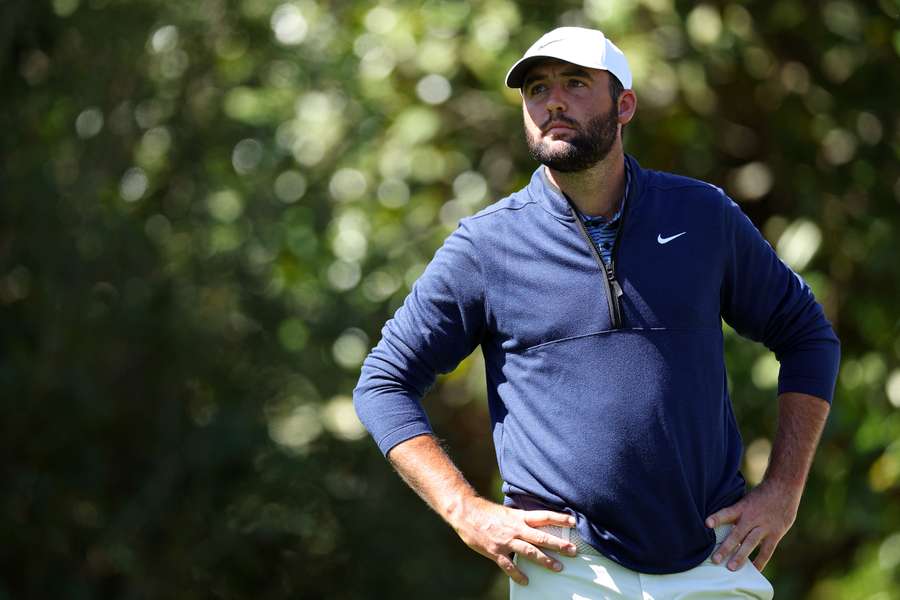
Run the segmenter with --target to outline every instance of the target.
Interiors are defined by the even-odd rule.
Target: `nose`
[[[546,106],[547,111],[551,116],[555,113],[565,113],[567,108],[562,86],[554,84],[550,86],[549,94],[547,99]]]

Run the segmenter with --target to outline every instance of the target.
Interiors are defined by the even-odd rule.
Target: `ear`
[[[618,101],[618,122],[623,125],[624,125],[630,122],[634,116],[637,108],[637,99],[633,90],[624,90],[620,95]]]

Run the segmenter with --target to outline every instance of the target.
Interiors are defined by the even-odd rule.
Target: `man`
[[[526,138],[531,154],[541,163],[527,187],[464,220],[439,250],[365,362],[354,396],[358,414],[400,474],[471,548],[492,560],[511,577],[512,598],[770,598],[773,590],[760,572],[795,518],[805,480],[829,407],[838,365],[838,341],[806,284],[780,261],[749,220],[719,188],[692,179],[644,169],[622,149],[621,128],[634,117],[637,104],[626,56],[599,31],[567,27],[546,33],[508,72],[506,85],[521,89]],[[502,507],[478,496],[434,439],[420,401],[439,372],[448,372],[480,344],[486,367],[493,435],[506,499]],[[780,362],[778,428],[766,477],[747,494],[739,468],[743,448],[727,391],[721,323],[722,318],[742,334],[772,348]]]

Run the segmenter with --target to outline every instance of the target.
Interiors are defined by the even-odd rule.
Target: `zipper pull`
[[[613,289],[613,292],[616,298],[621,298],[624,294],[622,289],[617,280],[610,276],[610,282]]]

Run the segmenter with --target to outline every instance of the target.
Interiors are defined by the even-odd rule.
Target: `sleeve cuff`
[[[821,398],[831,405],[834,389],[834,380],[825,381],[819,378],[796,376],[779,377],[778,390],[779,394],[792,392],[797,393],[801,393]]]
[[[415,422],[409,423],[389,432],[378,440],[377,444],[382,453],[386,456],[393,447],[407,440],[420,435],[432,433],[432,429],[427,422]]]

